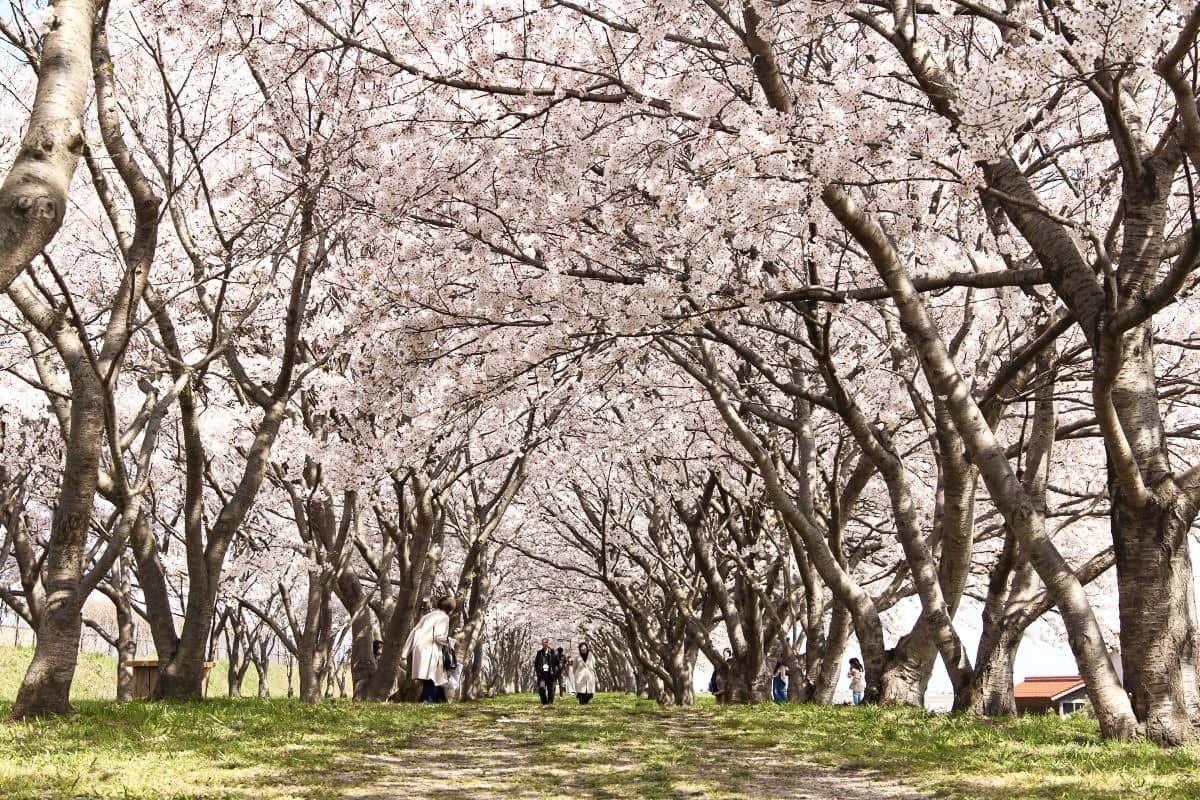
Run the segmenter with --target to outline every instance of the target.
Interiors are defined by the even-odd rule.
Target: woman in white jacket
[[[424,615],[411,632],[402,649],[401,658],[406,659],[412,654],[409,677],[423,682],[419,702],[446,702],[445,692],[441,688],[447,683],[448,679],[443,660],[443,647],[449,643],[449,620],[456,607],[454,596],[444,596],[437,601],[436,608]]]
[[[586,705],[595,693],[597,685],[597,678],[593,663],[590,659],[590,648],[586,642],[581,642],[578,647],[578,658],[573,660],[571,675],[573,679],[576,697],[581,705]]]

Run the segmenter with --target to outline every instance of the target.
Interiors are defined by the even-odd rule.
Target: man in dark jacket
[[[560,666],[558,656],[551,647],[551,639],[542,639],[542,646],[535,656],[534,661],[535,678],[542,704],[548,705],[553,703],[555,691],[559,676]]]

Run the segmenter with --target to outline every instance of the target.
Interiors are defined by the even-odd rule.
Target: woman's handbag
[[[442,645],[443,666],[447,673],[452,672],[458,668],[458,661],[455,648],[450,644]]]

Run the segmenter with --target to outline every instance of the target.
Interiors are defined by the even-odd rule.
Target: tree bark
[[[81,611],[84,598],[81,593],[87,535],[98,478],[101,446],[105,427],[99,389],[88,363],[71,370],[75,392],[71,408],[71,428],[68,435],[67,452],[57,506],[52,517],[50,539],[45,561],[46,608],[38,631],[34,656],[21,684],[12,712],[13,720],[74,713],[68,698],[77,662],[82,623]]]
[[[1188,539],[1193,511],[1189,508],[1167,507],[1131,508],[1119,486],[1113,485],[1112,524],[1116,553],[1121,629],[1121,647],[1124,684],[1131,696],[1135,716],[1146,725],[1146,736],[1160,745],[1178,745],[1195,739],[1196,655],[1196,620]]]
[[[116,698],[118,702],[134,700],[134,682],[133,669],[128,664],[135,659],[137,646],[134,614],[130,594],[131,589],[128,578],[128,569],[123,559],[117,570],[117,583],[112,597],[116,613],[117,627],[117,677]]]
[[[0,188],[0,292],[6,288],[53,239],[64,219],[70,185],[83,148],[83,114],[92,79],[91,47],[97,0],[56,0],[49,20],[38,67],[38,83],[29,123],[13,165]]]
[[[866,252],[891,291],[905,334],[918,353],[924,374],[936,395],[944,396],[958,433],[970,451],[993,500],[1056,601],[1067,629],[1069,640],[1087,686],[1105,738],[1131,739],[1137,732],[1137,722],[1107,654],[1095,616],[1080,583],[1046,533],[1044,516],[1020,484],[935,328],[901,260],[882,230],[859,211],[847,194],[836,187],[826,187],[821,198]]]
[[[1024,629],[1011,626],[1003,619],[994,620],[986,617],[977,655],[975,673],[972,682],[970,708],[973,713],[988,717],[1015,716],[1017,712],[1014,690],[1014,668],[1016,655],[1024,634]]]

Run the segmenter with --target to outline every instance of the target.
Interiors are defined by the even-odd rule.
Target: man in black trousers
[[[547,638],[541,641],[542,646],[535,656],[534,661],[535,678],[542,704],[547,705],[552,704],[554,700],[555,688],[559,678],[560,664],[557,654],[551,647],[551,640]]]

